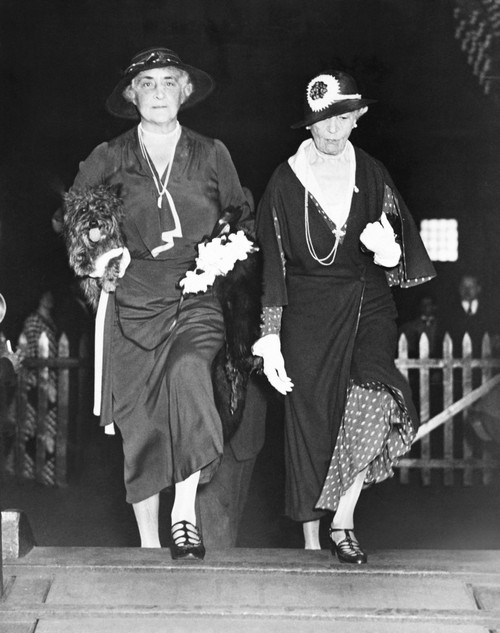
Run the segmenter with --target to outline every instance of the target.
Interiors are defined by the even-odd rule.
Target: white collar
[[[471,301],[465,301],[467,300],[462,301],[462,305],[465,312],[468,313],[469,309],[469,305],[470,307],[470,311],[473,315],[477,313],[478,307],[478,299],[475,299]]]
[[[180,131],[180,124],[178,120],[173,130],[167,133],[156,132],[149,130],[145,129],[141,122],[138,126],[140,134],[147,138],[158,141],[162,139],[165,141],[176,138]]]
[[[349,162],[351,154],[349,147],[350,143],[348,140],[341,153],[336,155],[328,154],[321,152],[317,147],[314,142],[311,145],[309,151],[309,163],[312,165],[319,163],[332,163]]]
[[[317,162],[328,161],[334,162],[337,161],[350,161],[355,158],[354,148],[349,140],[341,154],[335,156],[322,153],[316,147],[312,138],[309,138],[302,142],[295,154],[288,158],[288,163],[301,182],[301,176],[307,172],[309,167]]]
[[[288,159],[289,165],[305,189],[312,194],[317,201],[323,206],[324,195],[315,177],[311,170],[311,164],[318,159],[318,152],[311,137],[301,143],[296,153]],[[350,162],[348,190],[348,200],[350,204],[352,193],[355,187],[356,158],[354,148],[348,140],[346,146],[341,154],[335,157]],[[321,153],[320,156],[328,156]]]

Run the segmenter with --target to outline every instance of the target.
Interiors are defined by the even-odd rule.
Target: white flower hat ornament
[[[337,70],[323,72],[311,79],[306,88],[303,120],[291,126],[294,129],[307,126],[322,120],[359,109],[369,104],[377,102],[376,100],[363,98],[359,92],[354,78],[345,72]]]

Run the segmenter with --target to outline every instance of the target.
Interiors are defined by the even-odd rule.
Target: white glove
[[[4,344],[0,344],[0,357],[8,359],[12,364],[15,373],[18,373],[26,354],[25,353],[24,349],[19,348],[16,352],[13,352],[10,340],[6,340]]]
[[[396,242],[394,232],[385,213],[382,213],[381,220],[367,224],[360,236],[360,240],[365,247],[374,253],[374,263],[381,266],[388,267],[393,267],[398,264],[401,256],[401,246]]]
[[[131,261],[131,258],[130,253],[127,247],[123,247],[123,255],[120,261],[119,275],[119,279],[123,277]]]
[[[119,275],[120,279],[124,274],[131,260],[130,253],[126,247],[118,247],[104,253],[96,259],[94,271],[91,272],[89,276],[96,278],[102,277],[107,266],[111,260],[121,255]]]
[[[279,392],[285,395],[292,390],[293,384],[287,374],[285,368],[284,359],[281,350],[279,335],[275,334],[269,334],[258,339],[252,348],[253,355],[263,357],[263,371],[271,385]]]

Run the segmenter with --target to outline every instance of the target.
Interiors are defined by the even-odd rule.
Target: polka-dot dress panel
[[[379,383],[371,382],[360,386],[351,382],[348,394],[345,412],[326,479],[316,507],[336,511],[340,497],[352,486],[358,473],[368,466],[364,485],[380,482],[392,476],[394,467],[401,456],[408,452],[415,433],[400,393],[394,390],[389,391],[387,387]]]

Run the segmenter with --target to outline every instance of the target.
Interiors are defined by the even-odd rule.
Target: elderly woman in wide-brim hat
[[[319,518],[334,513],[329,532],[330,547],[342,562],[364,564],[368,558],[353,533],[354,511],[362,486],[390,477],[397,458],[409,450],[418,421],[407,382],[396,369],[393,361],[396,348],[396,311],[389,285],[410,286],[430,279],[435,273],[414,223],[384,166],[348,141],[351,133],[373,100],[361,97],[354,79],[344,71],[328,70],[312,78],[305,90],[305,117],[292,127],[309,129],[312,136],[303,142],[296,153],[276,169],[260,202],[257,219],[257,233],[264,257],[263,325],[261,338],[254,344],[254,353],[263,357],[264,371],[273,387],[285,395],[286,515],[302,523],[306,549],[319,549]]]
[[[102,386],[99,390],[101,425],[117,425],[123,439],[126,498],[133,506],[143,547],[160,547],[158,519],[159,492],[167,488],[176,489],[172,513],[172,554],[174,558],[203,558],[205,551],[195,512],[195,502],[198,484],[209,482],[221,459],[223,444],[221,421],[214,400],[210,374],[211,363],[223,343],[224,329],[221,306],[212,292],[186,295],[181,303],[179,281],[194,267],[198,243],[212,231],[227,209],[245,219],[249,209],[230,155],[221,141],[208,138],[180,125],[177,113],[204,100],[214,88],[209,74],[183,62],[173,50],[157,47],[142,51],[133,57],[105,105],[112,115],[138,122],[121,136],[97,146],[81,164],[71,191],[102,185],[118,186],[125,210],[122,228],[127,248],[109,251],[96,262],[95,276],[104,270],[107,261],[121,254],[121,278],[115,293],[110,293],[104,310],[101,303],[97,317],[103,312]]]

